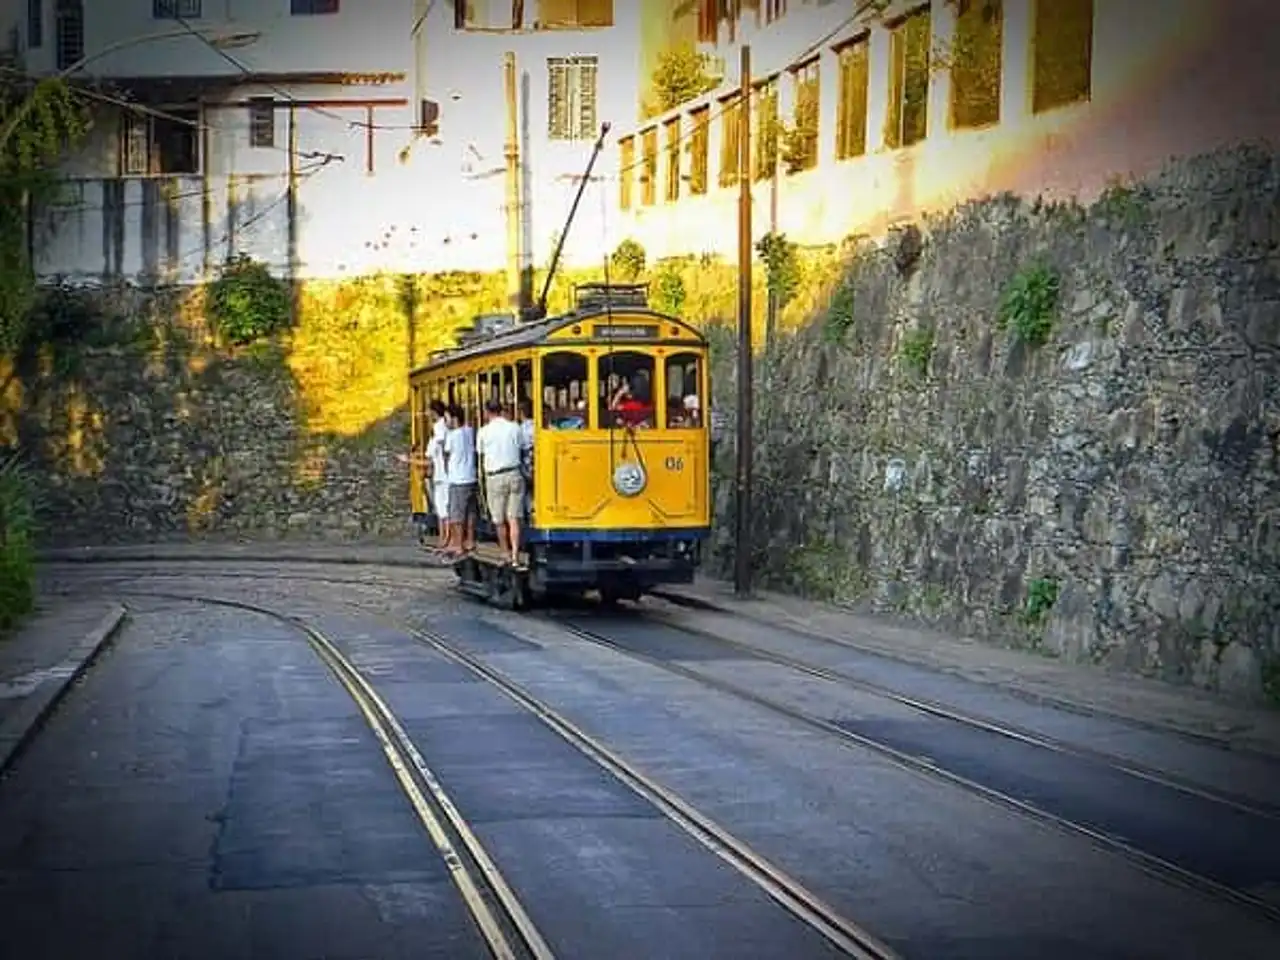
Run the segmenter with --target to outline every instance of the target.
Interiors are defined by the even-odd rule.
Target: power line
[[[788,66],[803,62],[816,53],[833,38],[860,19],[870,11],[883,5],[884,0],[863,0],[853,13],[797,54],[788,59]],[[705,121],[705,126],[709,127],[711,122],[722,117],[741,103],[743,99],[741,88],[726,95],[722,108],[713,113],[709,113]],[[682,144],[696,133],[701,125],[696,125],[693,129],[683,133],[666,147],[673,148]],[[636,161],[618,170],[619,178],[648,163],[646,158],[642,157]]]
[[[308,110],[352,128],[371,130],[384,130],[415,131],[419,128],[410,124],[378,124],[367,121],[352,120],[325,108],[299,101],[290,93],[273,84],[265,81],[251,68],[233,56],[183,18],[175,15],[175,21],[194,37],[200,41],[237,70],[246,78],[267,88],[293,106]]]

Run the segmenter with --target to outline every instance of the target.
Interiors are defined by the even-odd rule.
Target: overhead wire
[[[827,43],[875,9],[884,6],[884,0],[864,0],[853,12],[834,27],[829,29],[817,40],[813,41],[800,52],[788,58],[784,70],[810,59],[815,53],[819,53]],[[722,106],[694,128],[682,133],[668,144],[668,148],[674,148],[684,143],[703,127],[709,127],[712,121],[720,118],[738,106],[744,100],[740,87],[724,95],[722,99]],[[649,163],[648,158],[642,157],[634,162],[618,169],[616,174],[620,177]]]
[[[407,131],[420,129],[414,124],[384,124],[355,120],[318,105],[300,101],[291,93],[265,80],[258,73],[222,48],[183,17],[175,15],[174,19],[181,27],[236,69],[247,79],[270,90],[277,96],[297,108],[306,110],[356,129],[368,130]]]

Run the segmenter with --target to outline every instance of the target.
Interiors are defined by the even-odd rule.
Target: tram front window
[[[622,351],[603,355],[598,362],[600,422],[602,427],[625,426],[636,428],[653,428],[655,419],[655,411],[653,391],[654,379],[654,359],[650,355],[629,351]]]
[[[585,356],[569,351],[562,351],[546,355],[542,360],[542,425],[547,428],[561,430],[587,428],[588,364]]]
[[[696,428],[701,426],[703,407],[700,386],[700,358],[696,353],[674,354],[665,363],[666,397],[665,419],[668,428]]]

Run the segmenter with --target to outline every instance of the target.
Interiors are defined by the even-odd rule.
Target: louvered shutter
[[[594,58],[582,58],[578,65],[579,110],[578,112],[579,128],[575,133],[577,139],[590,139],[594,134],[597,124],[597,89],[598,67]]]
[[[556,58],[548,61],[549,86],[548,97],[548,138],[555,140],[567,139],[569,135],[568,126],[569,87],[568,66],[563,60]]]

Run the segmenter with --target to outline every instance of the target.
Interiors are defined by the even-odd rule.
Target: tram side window
[[[646,354],[630,351],[621,351],[603,355],[598,362],[598,375],[600,390],[601,426],[629,426],[637,428],[652,428],[655,422],[654,373],[654,358]]]
[[[702,426],[702,405],[700,393],[700,359],[697,354],[688,353],[673,355],[666,360],[665,370],[666,388],[666,423],[668,428],[696,428]]]
[[[588,364],[585,357],[577,353],[563,351],[546,355],[542,360],[542,426],[553,429],[585,429],[587,425]]]

